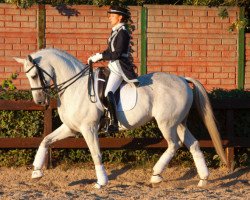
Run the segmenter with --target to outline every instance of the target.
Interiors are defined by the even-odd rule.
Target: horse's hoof
[[[203,187],[207,186],[208,181],[205,179],[201,179],[198,184],[198,187]]]
[[[41,179],[44,175],[42,171],[40,170],[34,170],[32,173],[32,179],[37,180]]]
[[[150,182],[153,184],[159,183],[163,181],[163,180],[162,176],[158,175],[152,175],[151,178]]]
[[[102,185],[98,183],[95,183],[93,187],[93,188],[98,189],[100,189],[106,185]]]

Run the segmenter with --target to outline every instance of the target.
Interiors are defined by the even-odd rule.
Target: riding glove
[[[100,53],[96,53],[96,54],[88,58],[88,63],[89,65],[90,61],[94,62],[94,63],[102,59],[103,59],[103,55]]]

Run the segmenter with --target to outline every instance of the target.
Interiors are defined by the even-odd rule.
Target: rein
[[[41,83],[41,87],[39,87],[31,88],[31,91],[36,90],[41,90],[46,94],[49,96],[51,95],[48,93],[48,89],[53,90],[55,94],[57,94],[65,90],[71,85],[81,78],[83,76],[88,74],[85,73],[89,70],[89,77],[93,77],[93,67],[89,65],[82,70],[74,76],[67,80],[57,85],[54,83],[48,86],[44,76],[44,74],[45,74],[51,78],[53,81],[53,77],[50,74],[40,67],[39,66],[29,54],[28,57],[29,61],[34,65],[24,73],[27,73],[32,69],[35,67],[37,69],[38,75],[39,78]],[[90,80],[95,79],[93,78]],[[91,68],[92,68],[92,70],[90,70]],[[94,94],[95,96],[95,91]],[[71,81],[73,82],[70,82]],[[94,90],[94,87],[93,88]]]

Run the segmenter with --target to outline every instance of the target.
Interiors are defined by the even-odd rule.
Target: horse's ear
[[[13,57],[13,59],[17,61],[19,63],[24,64],[26,60],[21,58]]]
[[[32,55],[28,55],[27,58],[27,59],[30,63],[34,64],[34,61],[32,57],[30,56]]]

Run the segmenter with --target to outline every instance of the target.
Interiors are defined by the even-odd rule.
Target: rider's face
[[[122,18],[122,16],[114,13],[110,13],[108,17],[108,18],[110,21],[112,27],[113,27],[119,23],[121,22]]]

